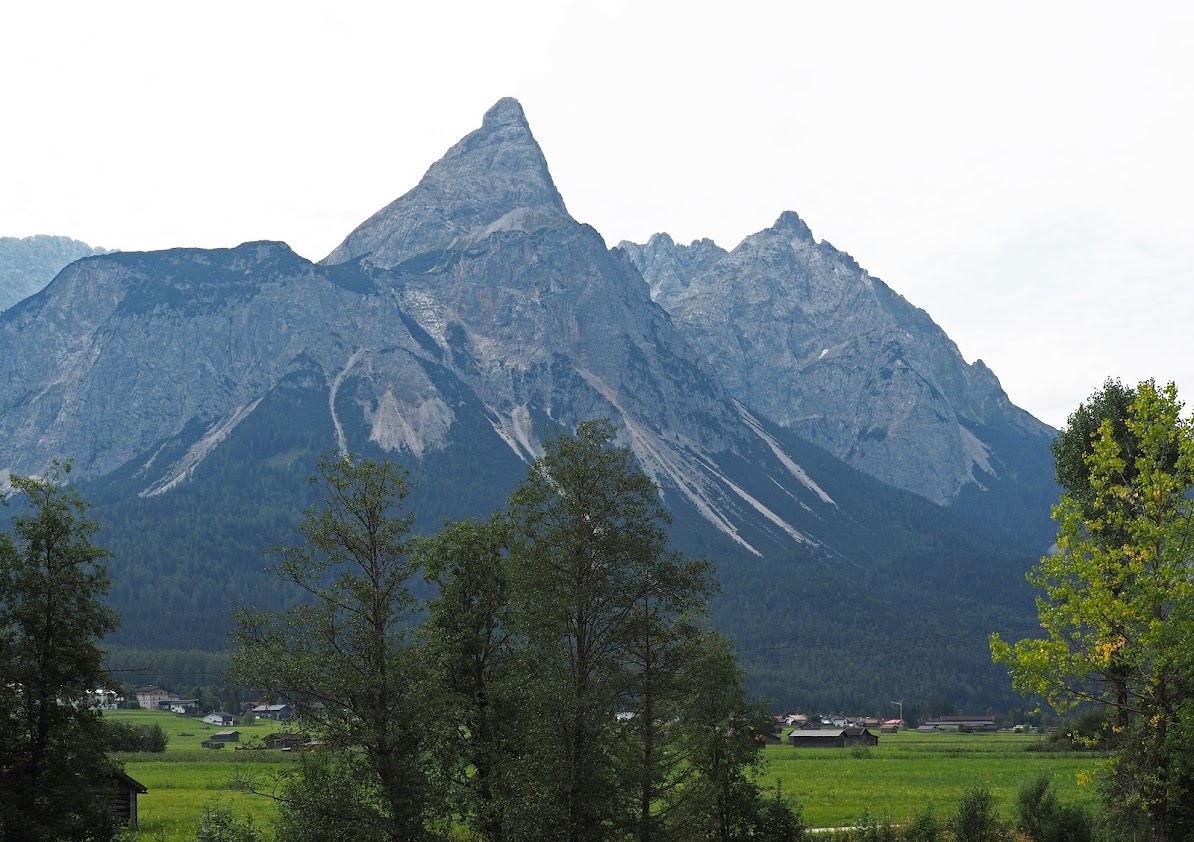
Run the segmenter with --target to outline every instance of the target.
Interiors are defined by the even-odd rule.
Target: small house
[[[259,705],[253,708],[253,713],[259,718],[280,721],[284,721],[288,720],[293,716],[294,710],[293,705],[283,703],[281,704],[267,704]]]
[[[213,712],[204,716],[203,720],[206,724],[223,727],[231,727],[234,723],[234,718],[231,713],[223,712]]]
[[[240,732],[235,730],[227,730],[217,732],[209,737],[209,741],[215,743],[234,743],[239,742]]]

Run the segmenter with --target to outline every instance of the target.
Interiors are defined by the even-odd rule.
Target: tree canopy
[[[0,533],[0,759],[0,837],[8,840],[109,837],[115,832],[102,789],[113,768],[105,756],[106,741],[98,712],[89,710],[87,692],[102,687],[106,677],[97,641],[118,626],[117,615],[100,601],[107,591],[106,551],[91,542],[98,526],[86,516],[88,505],[65,481],[70,463],[58,464],[42,478],[12,476],[10,481],[27,509],[15,517],[12,535]]]
[[[1042,592],[1036,602],[1043,636],[1009,644],[996,635],[991,640],[993,659],[1008,666],[1016,689],[1043,696],[1059,711],[1087,704],[1107,711],[1116,724],[1110,741],[1118,751],[1103,780],[1109,810],[1146,815],[1158,840],[1177,838],[1193,819],[1194,787],[1184,749],[1194,734],[1194,567],[1191,563],[1194,520],[1194,424],[1185,417],[1174,385],[1158,388],[1148,380],[1138,385],[1125,409],[1123,388],[1107,389],[1107,410],[1090,433],[1089,447],[1078,448],[1094,411],[1071,416],[1075,429],[1062,432],[1058,476],[1062,476],[1061,455],[1084,449],[1081,470],[1071,461],[1065,474],[1072,487],[1053,510],[1059,525],[1056,553],[1043,558],[1028,578]]]
[[[615,428],[605,421],[581,423],[575,434],[552,437],[504,509],[485,519],[449,523],[436,535],[415,540],[400,505],[406,494],[405,475],[391,465],[334,453],[320,462],[318,501],[301,524],[302,545],[280,548],[279,576],[305,593],[308,602],[281,614],[242,611],[236,632],[235,679],[295,702],[301,725],[327,742],[330,751],[300,760],[296,775],[275,793],[283,803],[277,837],[284,842],[312,839],[353,828],[354,838],[437,839],[462,826],[476,839],[506,842],[792,838],[800,823],[779,799],[764,799],[749,775],[771,718],[747,700],[728,642],[703,627],[712,588],[711,562],[674,553],[667,546],[668,513],[628,449],[614,446]],[[424,604],[411,596],[411,577],[420,569],[436,593]]]

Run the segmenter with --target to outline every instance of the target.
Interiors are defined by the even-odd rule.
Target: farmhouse
[[[842,748],[856,746],[877,746],[879,737],[865,728],[850,727],[848,728],[813,730],[795,729],[788,735],[791,746],[801,748]]]
[[[225,727],[231,727],[234,723],[234,718],[231,713],[223,712],[215,712],[207,714],[203,717],[203,721],[207,724]]]
[[[259,718],[281,721],[289,720],[293,715],[294,710],[292,705],[288,704],[263,704],[253,708],[252,712]]]
[[[176,694],[156,685],[134,688],[133,693],[140,708],[145,709],[156,710],[164,702],[167,706],[172,702],[178,702],[180,697]]]

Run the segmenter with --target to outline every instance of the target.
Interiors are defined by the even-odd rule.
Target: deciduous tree
[[[43,478],[11,477],[12,488],[24,496],[28,511],[14,517],[13,535],[0,534],[0,834],[6,840],[108,838],[114,831],[105,792],[112,767],[105,756],[105,740],[99,713],[88,709],[87,691],[103,685],[106,677],[98,640],[118,626],[118,616],[101,602],[109,584],[103,561],[109,554],[91,542],[99,526],[86,517],[88,506],[75,490],[63,483],[70,470],[70,462],[56,466]]]
[[[1194,567],[1191,563],[1194,473],[1194,426],[1183,414],[1174,385],[1160,389],[1146,381],[1138,386],[1120,434],[1111,418],[1101,420],[1086,458],[1089,492],[1063,495],[1053,514],[1060,524],[1056,553],[1044,558],[1028,577],[1043,592],[1036,602],[1044,637],[1009,644],[993,635],[991,645],[995,660],[1008,666],[1017,690],[1044,695],[1058,711],[1086,703],[1110,710],[1120,724],[1120,749],[1103,779],[1110,809],[1144,811],[1158,840],[1168,839],[1189,822],[1194,798],[1181,744],[1192,734],[1189,713],[1194,667]]]
[[[329,748],[346,754],[309,775],[311,788],[345,779],[326,770],[351,766],[357,786],[337,797],[329,793],[300,798],[306,809],[330,812],[327,816],[308,815],[326,826],[369,825],[382,839],[411,840],[424,837],[430,793],[424,765],[427,715],[419,689],[419,663],[408,640],[415,602],[408,588],[415,571],[410,552],[411,518],[400,511],[407,492],[406,474],[391,464],[335,453],[322,458],[314,478],[318,499],[299,525],[303,543],[278,548],[277,575],[300,590],[305,602],[279,615],[246,610],[237,613],[233,675],[236,681],[293,702],[301,725],[319,734]],[[285,796],[293,800],[301,793],[291,786]]]

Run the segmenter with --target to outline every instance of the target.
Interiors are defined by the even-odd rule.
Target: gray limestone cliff
[[[606,416],[672,504],[687,507],[742,548],[758,555],[767,547],[817,544],[804,529],[836,504],[749,412],[736,402],[651,297],[632,261],[568,215],[518,103],[507,98],[488,110],[480,128],[451,148],[414,188],[367,220],[319,265],[308,262],[280,243],[248,243],[232,250],[182,249],[91,257],[74,263],[40,296],[0,317],[0,346],[14,350],[0,360],[0,471],[38,473],[54,457],[71,454],[81,479],[120,474],[142,495],[158,495],[187,481],[212,453],[296,377],[323,396],[330,447],[354,449],[368,443],[405,459],[452,452],[464,432],[527,464],[540,454],[545,432]]]
[[[454,242],[477,241],[498,230],[529,230],[571,220],[548,171],[546,160],[531,131],[519,102],[505,97],[485,113],[481,127],[458,142],[437,162],[431,166],[417,186],[366,220],[321,262],[331,265],[367,256],[373,264],[389,268],[409,256]]]
[[[63,268],[77,259],[95,254],[106,253],[105,249],[91,246],[83,242],[62,236],[37,235],[23,238],[0,237],[0,312],[43,289]]]
[[[679,245],[666,233],[654,234],[643,246],[624,240],[619,245],[646,280],[653,300],[670,301],[684,293],[691,285],[694,278],[699,276],[728,253],[710,239],[695,240],[687,246]]]
[[[655,297],[734,396],[750,408],[791,429],[870,475],[943,504],[952,501],[968,486],[983,487],[1014,472],[1019,456],[1001,452],[1010,437],[1013,450],[1026,448],[1046,457],[1053,430],[1010,402],[993,373],[981,361],[967,365],[955,345],[924,311],[914,306],[829,243],[816,241],[807,225],[794,212],[784,212],[774,226],[750,236],[728,254],[703,241],[680,247],[658,234],[644,246],[624,242],[621,246],[640,267]]]

